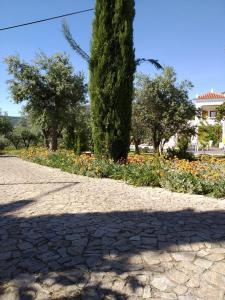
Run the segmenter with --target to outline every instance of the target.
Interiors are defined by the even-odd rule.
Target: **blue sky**
[[[188,79],[193,82],[194,87],[190,94],[190,98],[210,90],[225,91],[225,39],[224,35],[225,29],[225,0],[136,0],[136,13],[134,25],[134,41],[136,57],[155,58],[163,64],[173,66],[177,73],[179,80]],[[7,88],[6,81],[9,77],[6,71],[6,67],[2,60],[10,54],[20,54],[21,58],[31,61],[39,49],[50,55],[63,50],[69,54],[76,71],[83,71],[88,81],[88,66],[81,58],[72,51],[63,36],[61,29],[61,19],[49,22],[12,30],[0,32],[0,108],[14,116],[19,115],[20,106],[12,102]],[[95,0],[47,0],[43,1],[17,0],[1,0],[0,21],[0,27],[3,27],[38,19],[94,7]],[[93,15],[93,11],[83,14],[66,18],[76,39],[85,50],[89,52]],[[152,74],[156,73],[153,67],[144,63],[137,71]]]

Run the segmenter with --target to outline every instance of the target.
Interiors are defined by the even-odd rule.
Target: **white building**
[[[201,122],[204,122],[206,124],[214,125],[216,123],[215,119],[216,113],[216,109],[217,107],[225,102],[225,93],[220,93],[214,92],[212,89],[212,91],[199,96],[197,95],[194,101],[197,108],[201,108],[202,112],[202,118],[196,118],[194,122],[195,125],[200,125]],[[224,148],[225,144],[225,117],[223,121],[221,121],[221,122],[223,130],[221,143],[220,144],[220,148]],[[196,144],[197,142],[197,138],[195,142]]]

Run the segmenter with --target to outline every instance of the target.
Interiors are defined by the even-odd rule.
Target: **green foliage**
[[[216,120],[219,121],[223,120],[225,117],[225,102],[221,105],[219,105],[216,109]]]
[[[72,149],[78,154],[84,151],[92,150],[91,149],[91,136],[90,115],[89,108],[85,106],[81,106],[83,107],[78,107],[76,111],[72,112],[71,111],[70,119],[65,127],[65,129],[63,132],[64,144],[66,149]]]
[[[6,148],[8,146],[9,142],[4,136],[0,136],[0,152]]]
[[[136,165],[132,164],[127,166],[126,171],[124,175],[124,180],[127,182],[136,186],[148,186],[159,187],[160,185],[159,169],[154,166],[153,164],[147,163],[145,164]]]
[[[219,198],[225,197],[225,183],[223,173],[223,165],[225,161],[218,161],[217,163],[211,158],[207,159],[202,157],[201,160],[200,170],[204,170],[202,174],[195,172],[196,162],[192,163],[182,160],[178,162],[185,165],[188,164],[188,168],[184,170],[177,168],[174,162],[166,160],[163,158],[150,157],[152,159],[141,162],[134,161],[126,164],[121,164],[108,159],[99,159],[84,155],[78,156],[74,155],[73,151],[68,152],[64,150],[53,153],[44,151],[35,152],[35,149],[24,151],[21,157],[43,165],[61,169],[61,170],[76,174],[99,178],[110,178],[124,181],[135,186],[142,186],[163,187],[175,192],[179,192],[199,194],[213,196]],[[191,165],[193,169],[189,169]]]
[[[189,193],[200,194],[208,194],[211,190],[206,183],[206,182],[196,177],[190,173],[186,172],[171,170],[165,170],[164,175],[161,179],[161,186],[172,191],[177,192]]]
[[[195,133],[190,130],[188,135],[188,132],[184,132],[178,136],[177,145],[177,147],[175,148],[168,148],[164,156],[168,159],[176,157],[179,159],[185,159],[190,161],[195,160],[195,158],[194,154],[187,151],[188,149],[189,144],[191,135],[192,135]],[[190,129],[192,129],[191,127]]]
[[[132,124],[131,135],[132,133],[131,140],[135,146],[135,150],[136,154],[138,154],[140,153],[139,148],[139,146],[141,143],[146,137],[146,124],[143,123],[142,116],[142,108],[139,104],[135,103],[134,103],[132,107]]]
[[[59,53],[49,57],[42,53],[41,53],[36,56],[34,63],[30,64],[20,60],[19,56],[9,56],[6,60],[9,74],[13,75],[13,79],[8,82],[12,97],[16,103],[25,102],[25,111],[28,112],[35,122],[40,125],[46,140],[46,145],[48,145],[50,150],[55,151],[57,147],[58,138],[62,130],[68,122],[71,111],[77,105],[85,102],[85,96],[86,88],[84,84],[84,78],[82,74],[76,75],[67,55]]]
[[[95,8],[95,17],[93,25],[93,31],[90,62],[90,87],[93,141],[95,154],[99,157],[104,156],[112,159],[116,161],[122,158],[126,159],[129,150],[131,122],[131,109],[133,94],[133,80],[135,69],[135,61],[133,45],[133,20],[135,12],[134,9],[134,0],[115,0],[109,1],[101,0],[97,0]]]
[[[19,149],[19,147],[21,143],[21,136],[15,129],[14,131],[8,134],[7,137],[7,138],[10,142],[15,148],[15,149]]]
[[[11,132],[12,132],[13,128],[13,126],[11,122],[10,123],[10,118],[6,115],[2,115],[0,110],[0,134],[6,136]]]
[[[189,81],[184,81],[179,84],[177,84],[176,74],[172,68],[166,67],[161,75],[151,78],[145,75],[139,75],[138,77],[136,93],[136,102],[140,107],[142,123],[142,126],[145,126],[149,140],[153,143],[154,148],[157,153],[160,149],[173,135],[191,130],[194,131],[194,128],[190,128],[189,121],[195,117],[197,111],[193,103],[188,99],[188,92],[192,85]]]
[[[222,128],[221,124],[210,125],[208,124],[202,123],[198,128],[198,140],[200,144],[201,145],[199,146],[204,148],[209,145],[209,141],[212,140],[214,146],[218,146],[222,139]]]
[[[31,145],[37,145],[40,140],[41,134],[40,129],[35,126],[32,125],[29,120],[25,117],[21,117],[20,120],[14,128],[9,132],[6,135],[7,140],[17,149],[19,149],[19,147],[24,147],[28,149]]]
[[[195,160],[195,157],[193,153],[190,153],[185,150],[181,148],[169,148],[165,150],[167,151],[166,152],[164,156],[167,159],[175,158],[175,157],[179,159],[185,159],[191,161]]]
[[[225,180],[219,180],[219,181],[215,183],[211,191],[211,195],[217,198],[224,198],[225,196]]]

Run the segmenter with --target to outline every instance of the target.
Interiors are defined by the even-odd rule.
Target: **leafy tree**
[[[142,119],[142,108],[139,104],[135,103],[134,102],[132,109],[132,121],[131,140],[135,146],[135,153],[140,155],[139,146],[141,143],[146,137],[146,127]]]
[[[17,130],[14,130],[8,134],[7,137],[7,138],[10,142],[15,148],[15,149],[19,149],[19,147],[21,143],[21,135],[17,132],[15,131]]]
[[[13,75],[13,79],[8,81],[10,90],[13,98],[16,103],[25,102],[25,111],[29,113],[35,121],[36,123],[40,125],[48,147],[52,151],[57,150],[58,143],[58,139],[69,117],[70,112],[70,108],[80,103],[84,103],[86,89],[84,83],[84,78],[82,74],[75,74],[72,66],[67,55],[59,53],[49,57],[42,53],[39,53],[36,57],[33,64],[30,64],[20,60],[19,56],[9,56],[6,60],[8,67],[9,74]]]
[[[76,111],[74,111],[74,116],[72,112],[69,118],[71,118],[65,128],[64,133],[64,142],[67,149],[74,149],[74,151],[78,154],[79,154],[83,151],[85,151],[90,150],[91,146],[91,136],[90,119],[90,115],[89,108],[86,106],[81,106],[83,107],[78,107]]]
[[[33,133],[29,128],[24,128],[18,132],[19,136],[20,136],[23,143],[24,147],[28,149],[31,144],[31,143],[36,144],[37,144],[38,136]]]
[[[209,141],[213,141],[213,145],[218,146],[222,139],[222,128],[221,124],[217,124],[213,125],[202,123],[198,128],[198,140],[201,146],[204,148],[209,145]]]
[[[219,121],[220,121],[225,119],[225,101],[223,104],[217,107],[216,112],[216,120]]]
[[[155,152],[160,152],[160,146],[162,151],[164,145],[173,135],[178,134],[190,129],[190,120],[193,119],[197,112],[196,108],[192,102],[188,100],[188,92],[192,85],[189,81],[184,81],[179,84],[177,82],[176,75],[173,69],[169,67],[166,67],[161,75],[151,78],[146,75],[139,75],[138,77],[136,95],[136,101],[138,105],[140,105],[142,116],[141,116],[143,124],[145,124],[148,136],[153,145]]]
[[[12,122],[11,124],[9,117],[6,114],[4,115],[1,114],[1,110],[0,112],[0,134],[5,136],[11,132],[12,132],[13,128]]]
[[[5,149],[5,147],[9,145],[9,140],[3,136],[0,136],[0,153],[1,155],[1,151]]]
[[[14,127],[12,132],[10,132],[6,137],[17,150],[19,148],[19,146],[23,146],[28,149],[31,144],[34,145],[36,145],[40,139],[40,131],[36,131],[38,130],[32,125],[28,123],[30,122],[27,120],[28,119],[22,118],[18,124]]]

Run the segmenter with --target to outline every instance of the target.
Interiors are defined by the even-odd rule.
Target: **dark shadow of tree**
[[[133,271],[143,270],[145,266],[143,262],[132,262],[132,258],[148,251],[158,252],[163,251],[174,251],[181,245],[203,242],[218,243],[225,241],[225,211],[221,210],[201,212],[196,212],[190,209],[179,211],[166,212],[162,211],[124,211],[83,213],[54,215],[44,215],[32,217],[16,217],[13,212],[34,202],[26,199],[0,206],[0,279],[2,287],[14,278],[17,287],[18,299],[25,300],[35,299],[35,283],[48,286],[60,284],[66,288],[77,286],[78,292],[70,297],[56,299],[105,299],[109,296],[113,299],[127,299],[127,292],[119,292],[111,287],[104,287],[101,276],[94,282],[90,281],[91,274],[106,276],[110,273],[121,275]],[[134,291],[144,285],[134,276],[128,276],[127,285]],[[29,274],[28,278],[20,274]],[[5,293],[4,288],[0,292]]]

